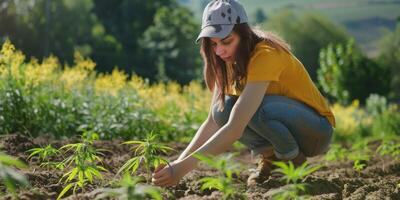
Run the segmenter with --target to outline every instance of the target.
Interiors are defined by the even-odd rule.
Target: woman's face
[[[238,34],[232,31],[228,36],[222,39],[218,38],[210,38],[211,40],[211,44],[212,48],[216,55],[220,57],[222,59],[227,63],[233,63],[235,60],[236,51],[238,47],[240,40],[240,38]]]

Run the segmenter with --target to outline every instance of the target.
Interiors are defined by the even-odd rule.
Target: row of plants
[[[163,157],[174,150],[161,143],[158,138],[158,134],[150,132],[144,140],[133,140],[124,142],[120,145],[132,145],[132,156],[119,169],[112,180],[106,182],[103,173],[110,172],[103,165],[104,153],[109,150],[95,148],[94,142],[100,138],[96,132],[86,131],[82,135],[78,143],[66,144],[57,149],[49,145],[28,150],[28,160],[35,157],[40,161],[40,166],[49,170],[57,170],[63,173],[58,183],[65,186],[59,194],[57,200],[72,192],[75,196],[77,192],[84,193],[89,185],[97,187],[98,199],[109,197],[114,197],[120,199],[138,199],[146,197],[157,199],[162,199],[162,194],[171,195],[166,191],[150,185],[151,172],[160,165],[168,164],[168,160]],[[337,144],[333,144],[325,157],[326,161],[352,162],[354,170],[359,173],[368,166],[370,160],[375,156],[381,159],[386,155],[396,160],[400,159],[400,142],[398,137],[387,137],[378,139],[374,138],[366,138],[347,147]],[[219,176],[200,178],[201,190],[218,190],[223,194],[222,199],[247,199],[243,194],[244,188],[240,188],[241,184],[237,178],[242,168],[235,160],[236,153],[232,153],[214,157],[197,154],[194,156],[207,165],[219,171]],[[306,185],[303,181],[306,176],[320,169],[322,165],[310,166],[307,162],[297,168],[290,162],[272,162],[277,168],[272,172],[282,174],[281,179],[285,186],[270,191],[271,196],[275,199],[299,199],[307,197]],[[16,193],[17,186],[30,186],[25,177],[16,171],[13,167],[24,169],[26,165],[19,160],[4,154],[0,154],[0,178],[8,190],[17,198]],[[371,143],[380,142],[376,149],[371,149]],[[385,169],[384,161],[381,168]]]
[[[62,66],[55,57],[46,58],[41,62],[33,58],[29,61],[25,61],[25,56],[8,41],[3,45],[0,55],[0,134],[19,133],[32,136],[37,136],[41,134],[51,134],[58,137],[82,134],[83,130],[94,130],[103,139],[121,137],[126,139],[137,138],[142,138],[144,133],[154,130],[160,133],[162,141],[168,141],[174,138],[180,138],[184,140],[196,131],[207,114],[210,93],[203,89],[200,83],[193,82],[185,86],[181,86],[175,82],[151,84],[146,80],[134,75],[130,78],[123,72],[115,70],[110,74],[99,74],[94,70],[96,65],[93,61],[85,58],[78,54],[75,55],[75,64],[71,66],[66,65]]]

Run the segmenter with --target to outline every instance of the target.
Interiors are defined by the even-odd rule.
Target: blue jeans
[[[273,149],[277,158],[287,160],[296,157],[300,150],[305,156],[310,157],[324,153],[327,151],[332,138],[333,128],[327,119],[312,108],[305,104],[296,100],[284,96],[272,95],[265,95],[261,104],[246,127],[239,141],[248,147],[252,150],[253,155],[258,154],[264,151]],[[212,114],[214,121],[221,127],[227,123],[231,111],[238,97],[234,96],[225,96],[225,106],[223,111],[218,111],[217,106],[213,106]]]

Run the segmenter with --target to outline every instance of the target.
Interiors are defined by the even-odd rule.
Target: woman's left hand
[[[152,181],[155,185],[163,187],[172,186],[177,185],[183,176],[184,176],[192,169],[186,169],[189,168],[184,166],[184,162],[180,160],[177,160],[172,162],[167,165],[161,165],[156,168],[152,176]]]

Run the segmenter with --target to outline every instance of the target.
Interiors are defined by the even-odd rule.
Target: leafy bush
[[[384,137],[387,136],[399,136],[400,134],[400,110],[397,104],[392,104],[388,106],[387,110],[383,111],[381,115],[377,116],[374,123],[373,122],[372,131],[374,136]]]
[[[52,134],[57,137],[77,135],[81,134],[83,130],[91,130],[97,132],[101,138],[109,139],[119,137],[126,139],[134,139],[143,138],[145,134],[153,130],[160,134],[160,140],[165,141],[178,138],[186,140],[195,132],[206,117],[211,94],[198,82],[192,82],[188,85],[182,86],[174,82],[160,83],[150,85],[148,81],[133,75],[129,80],[127,75],[115,69],[111,74],[98,74],[93,70],[97,64],[76,52],[74,66],[62,66],[55,57],[45,58],[40,64],[35,58],[26,63],[23,53],[15,49],[11,42],[5,41],[0,54],[0,133],[5,134],[17,132],[32,136],[43,134]]]
[[[346,105],[356,99],[360,100],[361,104],[364,104],[366,99],[372,92],[381,95],[387,95],[390,90],[390,70],[385,66],[380,65],[361,54],[360,50],[355,48],[354,40],[350,40],[345,44],[330,45],[326,48],[320,51],[320,68],[318,71],[318,80],[324,92],[332,99]]]
[[[400,100],[400,44],[400,23],[399,20],[393,32],[389,32],[381,39],[379,61],[382,65],[386,66],[391,69],[391,92],[389,95],[389,99],[395,99]]]

